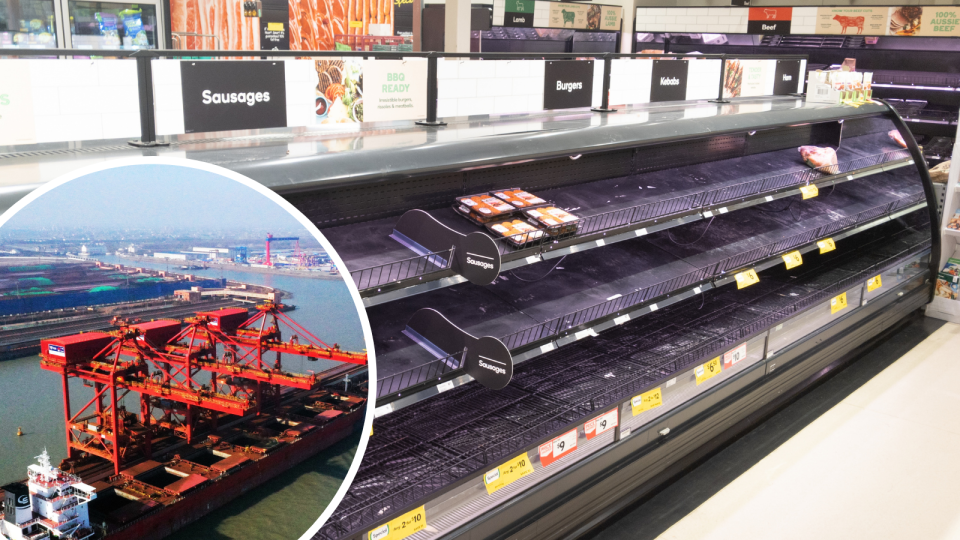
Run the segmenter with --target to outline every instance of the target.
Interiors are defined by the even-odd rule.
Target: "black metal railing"
[[[631,58],[644,59],[715,59],[721,62],[721,83],[717,100],[723,103],[722,89],[723,73],[728,59],[750,59],[754,60],[771,59],[808,59],[807,55],[745,55],[668,53],[650,54],[606,53],[597,54],[581,53],[461,53],[415,52],[347,51],[259,51],[237,50],[228,51],[143,49],[136,50],[48,49],[0,49],[0,58],[41,57],[51,57],[66,58],[79,57],[86,59],[92,56],[103,58],[133,59],[137,62],[139,109],[141,129],[141,138],[130,143],[135,146],[152,146],[166,144],[157,140],[151,60],[162,58],[207,59],[219,58],[232,59],[261,59],[346,57],[384,59],[424,58],[428,61],[427,78],[427,103],[426,120],[417,123],[428,126],[444,125],[437,117],[438,86],[437,61],[441,58],[456,58],[486,60],[580,60],[588,58],[605,62],[602,90],[602,106],[592,110],[600,115],[614,110],[609,107],[609,95],[611,76],[610,63],[615,59]]]

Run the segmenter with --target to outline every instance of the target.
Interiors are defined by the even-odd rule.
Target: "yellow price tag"
[[[834,314],[843,309],[847,307],[847,297],[846,293],[843,293],[831,299],[830,304],[831,310],[831,314]]]
[[[426,522],[424,505],[397,518],[378,528],[368,532],[368,540],[400,540],[426,528]]]
[[[735,278],[739,289],[741,289],[759,282],[759,278],[754,268],[739,273],[735,274]]]
[[[268,22],[267,25],[267,30],[270,31],[281,31],[281,33],[284,29],[284,23],[280,22]]]
[[[712,360],[695,368],[696,384],[698,385],[721,373],[722,370],[720,357],[717,357]]]
[[[802,195],[802,199],[804,200],[818,196],[819,192],[818,187],[813,184],[809,184],[811,185],[804,186],[800,188]]]
[[[350,21],[349,25],[351,29],[352,28],[362,28],[363,26],[363,22],[361,21]]]
[[[533,468],[527,453],[523,453],[512,460],[485,474],[483,480],[488,493],[491,494],[508,485],[533,472]]]
[[[836,246],[834,241],[831,237],[823,240],[818,241],[817,244],[820,250],[820,254],[824,254],[831,251],[835,250]]]
[[[636,396],[631,399],[631,405],[633,416],[637,416],[641,413],[663,405],[661,387],[657,388]]]
[[[795,250],[782,256],[788,270],[796,267],[802,265],[802,256],[799,250]]]
[[[882,283],[881,274],[867,280],[867,289],[869,293],[877,289],[882,287]]]

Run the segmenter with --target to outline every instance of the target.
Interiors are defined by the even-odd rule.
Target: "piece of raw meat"
[[[823,170],[830,173],[835,173],[838,162],[836,153],[834,149],[829,147],[801,146],[799,150],[802,158],[807,165],[813,168]]]
[[[888,136],[902,148],[907,148],[906,143],[899,131],[895,129],[888,132]]]

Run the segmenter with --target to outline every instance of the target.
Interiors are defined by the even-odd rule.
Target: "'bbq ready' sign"
[[[544,89],[544,110],[590,107],[592,103],[594,70],[594,61],[546,61],[545,66]]]
[[[185,133],[238,130],[283,127],[287,126],[286,107],[285,71],[283,62],[259,61],[182,61],[180,65]]]

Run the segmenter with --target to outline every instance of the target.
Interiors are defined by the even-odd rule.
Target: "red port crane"
[[[277,241],[294,241],[296,244],[295,250],[298,261],[301,259],[301,254],[299,244],[299,237],[274,237],[272,234],[268,233],[266,239],[266,260],[265,264],[268,266],[273,266],[271,258],[271,243]]]
[[[114,331],[84,333],[41,341],[41,367],[62,376],[68,460],[76,458],[82,452],[112,462],[116,475],[124,462],[138,450],[143,457],[151,458],[153,439],[167,433],[191,442],[201,426],[214,431],[220,414],[242,416],[258,412],[265,403],[279,398],[283,388],[315,389],[341,375],[336,368],[317,373],[290,373],[282,370],[282,354],[361,365],[367,364],[367,353],[344,351],[337,345],[328,345],[283,313],[283,304],[269,303],[258,306],[252,317],[246,308],[229,308],[199,313],[185,321],[163,320],[121,325]],[[76,414],[71,411],[69,378],[79,378],[95,394]],[[139,414],[127,412],[121,402],[131,391],[139,394]],[[289,331],[289,339],[282,338]]]

